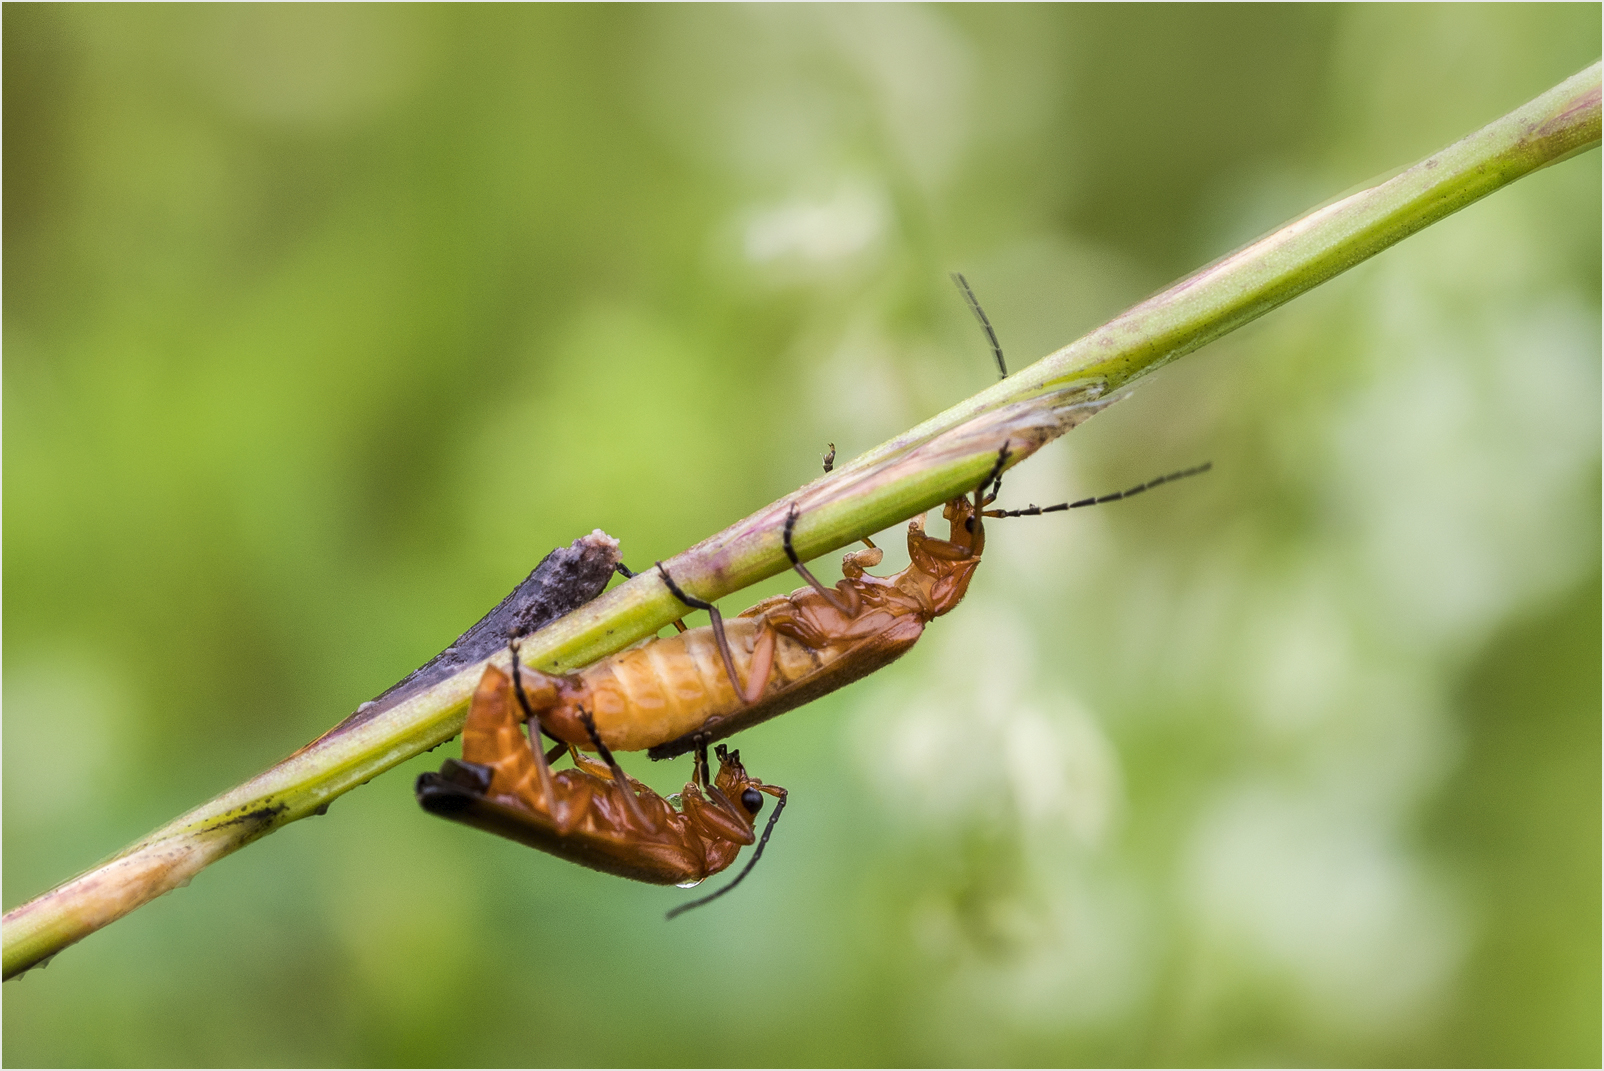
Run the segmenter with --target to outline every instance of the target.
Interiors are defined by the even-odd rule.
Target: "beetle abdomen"
[[[541,719],[560,737],[588,746],[577,718],[577,706],[585,706],[594,716],[600,735],[610,748],[635,751],[694,731],[710,718],[728,715],[743,706],[730,682],[711,629],[706,627],[636,646],[580,672],[585,691]],[[815,651],[782,634],[775,637],[774,667],[764,692],[765,697],[788,688],[825,667],[840,654],[830,649]],[[759,618],[736,618],[724,623],[732,657],[743,684],[751,677],[753,652],[760,631],[766,627]]]

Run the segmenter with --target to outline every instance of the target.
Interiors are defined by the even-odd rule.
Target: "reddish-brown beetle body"
[[[572,674],[559,676],[524,670],[525,691],[544,729],[556,738],[584,748],[590,745],[578,712],[591,712],[602,741],[615,750],[650,749],[653,759],[681,754],[806,703],[870,673],[905,653],[918,639],[928,621],[949,611],[963,598],[983,550],[984,534],[969,497],[958,497],[947,503],[943,514],[951,524],[951,538],[944,540],[925,534],[922,516],[909,524],[909,567],[891,577],[875,577],[864,570],[882,559],[877,548],[846,555],[843,578],[834,589],[808,587],[767,599],[722,624],[730,660],[726,665],[715,628],[702,627],[665,638],[649,639]]]
[[[463,762],[448,760],[440,772],[421,775],[416,790],[420,804],[429,812],[493,832],[595,870],[654,884],[690,885],[727,868],[755,838],[752,820],[765,793],[784,799],[784,790],[748,777],[736,753],[720,752],[720,772],[710,784],[702,782],[705,767],[698,763],[697,780],[685,786],[679,811],[645,785],[626,777],[611,761],[605,766],[575,753],[576,768],[552,772],[519,727],[525,719],[507,674],[493,666],[487,667],[474,696],[463,733]]]

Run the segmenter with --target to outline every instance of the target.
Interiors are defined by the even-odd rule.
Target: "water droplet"
[[[670,794],[666,797],[666,801],[677,810],[682,810],[682,793],[675,792]]]
[[[676,887],[684,889],[688,889],[693,888],[701,884],[704,879],[699,878],[697,879],[680,883],[676,883]]]

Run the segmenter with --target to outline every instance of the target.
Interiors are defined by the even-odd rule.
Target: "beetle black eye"
[[[755,816],[761,809],[763,804],[763,795],[755,789],[748,788],[741,793],[741,802],[744,808],[751,814]]]

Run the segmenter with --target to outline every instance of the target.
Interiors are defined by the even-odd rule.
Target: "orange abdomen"
[[[710,719],[732,714],[743,706],[729,680],[710,627],[703,627],[670,637],[649,640],[584,669],[575,676],[581,687],[541,718],[544,725],[561,738],[588,748],[591,744],[576,714],[579,706],[591,711],[602,739],[614,750],[640,750],[693,732]],[[764,695],[784,690],[827,667],[843,653],[834,645],[814,651],[783,634],[777,636],[774,664]],[[732,657],[743,683],[749,679],[753,650],[761,623],[757,618],[735,618],[724,622]]]

